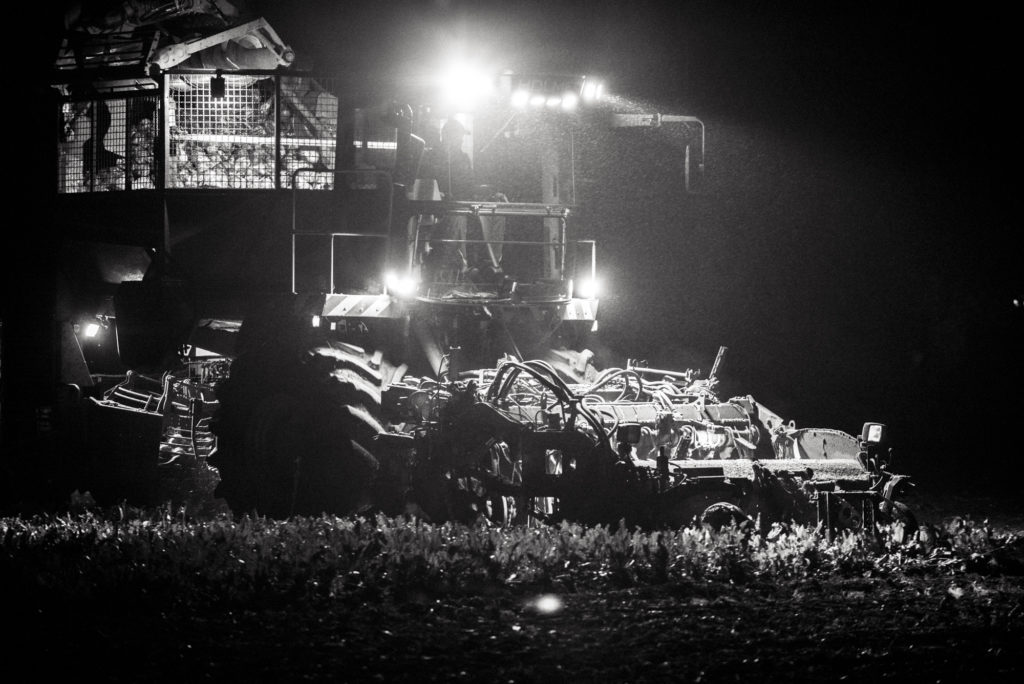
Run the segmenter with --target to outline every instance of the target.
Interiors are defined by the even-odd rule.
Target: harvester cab
[[[506,73],[487,79],[469,79],[469,88],[479,91],[471,108],[464,97],[456,98],[469,112],[438,105],[458,87],[450,83],[411,105],[395,106],[392,101],[343,113],[341,128],[352,136],[341,145],[350,151],[346,170],[333,172],[343,193],[370,197],[383,186],[393,191],[376,194],[377,206],[367,214],[388,218],[367,232],[365,221],[354,230],[336,224],[316,228],[317,211],[303,182],[292,182],[292,293],[326,293],[323,305],[310,319],[318,326],[372,328],[383,320],[402,320],[416,350],[399,356],[417,356],[422,368],[434,375],[456,379],[460,370],[492,365],[500,358],[547,358],[571,378],[577,378],[587,335],[597,327],[597,251],[593,233],[573,224],[575,207],[573,129],[584,108],[599,102],[601,93],[591,77],[527,77]],[[294,170],[296,181],[328,172],[309,166]]]

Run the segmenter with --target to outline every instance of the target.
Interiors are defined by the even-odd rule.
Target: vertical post
[[[333,232],[330,236],[330,271],[329,294],[335,294],[335,246],[336,238]]]
[[[274,178],[274,185],[275,189],[281,189],[281,170],[282,166],[281,151],[281,116],[280,105],[281,77],[277,76],[273,76],[274,88]],[[293,177],[292,182],[294,186],[295,180]]]
[[[296,196],[294,175],[293,173],[291,180],[292,213],[291,220],[291,290],[292,294],[296,294],[296,242],[297,200]]]
[[[163,255],[170,255],[171,245],[171,231],[168,207],[167,208],[166,194],[160,199],[162,200],[163,218]]]
[[[169,136],[171,107],[170,98],[170,90],[167,86],[168,74],[162,73],[159,77],[158,113],[159,121],[157,128],[159,139],[159,144],[155,146],[159,149],[158,158],[154,160],[157,168],[157,176],[156,180],[157,188],[162,192],[166,190],[167,171],[166,167],[170,159],[170,143]]]
[[[687,192],[689,192],[691,187],[690,155],[691,147],[688,143],[685,147],[684,166],[684,186]]]
[[[411,276],[415,272],[416,258],[418,254],[419,232],[419,227],[420,215],[416,214],[410,218],[407,228],[407,250],[409,250],[408,261],[408,272]]]
[[[173,110],[170,93],[171,89],[167,87],[167,80],[169,76],[165,73],[160,73],[158,80],[158,101],[157,105],[159,121],[156,127],[161,142],[153,147],[160,149],[160,153],[153,152],[159,158],[154,160],[157,168],[157,176],[156,181],[161,200],[163,228],[163,238],[164,254],[169,253],[170,245],[170,225],[166,194],[167,166],[170,162],[170,140],[171,114]]]
[[[574,131],[570,128],[569,151],[570,155],[571,193],[570,203],[574,205],[576,204],[575,161],[574,136]]]
[[[564,214],[559,220],[559,244],[558,248],[560,251],[560,275],[563,279],[565,276],[565,272],[567,245],[567,222]]]
[[[560,169],[559,156],[552,131],[548,128],[543,133],[543,144],[541,152],[541,201],[546,204],[560,204],[559,169]],[[551,243],[550,249],[545,249],[546,272],[545,277],[554,278],[563,275],[555,272],[559,266],[558,247],[557,243],[561,232],[560,221],[557,217],[543,218],[545,229],[545,241]]]
[[[89,143],[92,147],[90,158],[89,179],[89,192],[95,192],[95,183],[96,167],[98,152],[101,146],[97,144],[96,136],[98,128],[97,125],[97,100],[93,99],[90,106],[92,114],[90,118],[90,130]],[[83,155],[85,151],[83,147]]]
[[[130,124],[135,117],[137,108],[136,105],[137,99],[129,96],[125,101],[125,190],[129,191],[132,190],[132,175],[134,156],[132,142],[132,133]]]
[[[296,295],[296,237],[294,229],[291,234],[291,293]]]

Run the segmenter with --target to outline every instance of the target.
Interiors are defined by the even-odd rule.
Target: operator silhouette
[[[111,113],[105,102],[98,101],[91,104],[88,113],[94,120],[94,136],[85,140],[83,144],[83,178],[87,184],[94,185],[96,189],[117,189],[111,174],[118,166],[123,157],[105,147],[105,140],[111,125]]]
[[[470,157],[463,148],[464,138],[469,134],[458,120],[451,118],[442,126],[439,144],[428,150],[422,163],[420,177],[436,179],[444,201],[470,200],[474,184],[474,173]],[[426,245],[422,263],[424,279],[427,283],[446,283],[450,285],[462,281],[469,265],[466,252],[467,215],[446,215],[442,222],[433,226]]]
[[[468,283],[490,286],[502,283],[502,245],[505,223],[504,217],[455,215],[447,215],[442,223],[435,226],[428,240],[423,260],[423,273],[425,282]],[[431,148],[424,157],[421,177],[436,179],[444,200],[491,202],[508,202],[507,196],[489,187],[477,184],[472,163],[462,144],[468,132],[460,122],[453,117],[442,126],[439,144]]]
[[[436,179],[444,200],[471,200],[474,184],[474,172],[471,159],[463,148],[464,140],[468,133],[464,126],[457,120],[452,118],[445,123],[441,130],[440,144],[427,151],[424,160],[422,177]]]

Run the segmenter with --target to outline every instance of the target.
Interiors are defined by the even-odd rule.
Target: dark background
[[[601,341],[609,363],[636,356],[664,366],[708,368],[719,345],[730,347],[720,374],[723,395],[749,394],[800,426],[838,427],[855,433],[865,419],[891,424],[902,468],[920,480],[976,487],[1011,484],[1020,448],[1023,310],[1012,303],[1024,293],[1016,236],[1019,224],[1016,40],[1009,11],[961,6],[957,11],[910,3],[735,2],[514,2],[338,2],[250,3],[299,54],[299,66],[383,78],[423,67],[455,45],[512,69],[585,72],[603,75],[616,95],[649,111],[699,116],[707,126],[706,172],[698,194],[684,194],[679,176],[681,145],[665,132],[630,132],[604,155],[593,148],[579,194],[595,224],[608,291],[602,302]],[[53,57],[39,45],[40,65]],[[46,167],[45,153],[32,157]]]

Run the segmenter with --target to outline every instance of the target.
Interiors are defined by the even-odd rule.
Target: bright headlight
[[[461,110],[471,110],[482,99],[491,95],[494,88],[494,84],[490,77],[482,70],[472,65],[464,64],[453,64],[442,73],[439,79],[443,97],[447,104]]]
[[[603,84],[592,80],[589,80],[584,83],[581,94],[584,101],[589,102],[594,102],[600,100],[603,94]]]
[[[408,297],[412,296],[416,293],[417,285],[414,279],[408,276],[391,273],[387,273],[385,277],[385,285],[389,294],[399,297]]]
[[[576,296],[585,299],[592,299],[597,297],[600,290],[599,283],[596,279],[590,278],[583,278],[580,282],[576,290]]]

